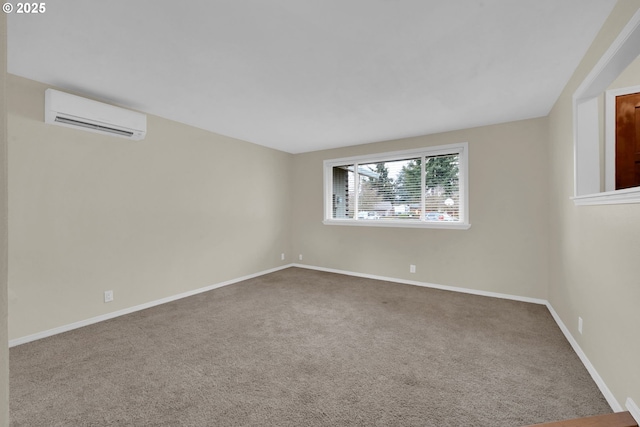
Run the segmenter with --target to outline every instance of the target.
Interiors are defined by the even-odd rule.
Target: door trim
[[[640,92],[640,85],[622,88],[607,90],[605,93],[605,177],[605,191],[615,191],[615,162],[616,152],[615,148],[616,132],[616,121],[615,117],[616,111],[616,97],[619,96]]]

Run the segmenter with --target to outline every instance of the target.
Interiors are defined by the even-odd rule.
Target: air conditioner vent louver
[[[146,134],[146,115],[133,111],[91,100],[48,88],[45,92],[45,122],[51,124],[67,127],[134,140],[142,140]]]
[[[120,135],[133,136],[133,132],[108,127],[99,125],[66,118],[57,116],[55,119],[56,122],[74,125],[75,126],[98,130],[106,132],[114,133]]]

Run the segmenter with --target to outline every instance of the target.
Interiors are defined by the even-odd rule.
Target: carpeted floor
[[[294,268],[288,269],[10,349],[11,426],[106,426],[110,425],[153,426],[351,426],[466,426],[509,427],[611,412],[609,406],[544,306],[437,290]]]

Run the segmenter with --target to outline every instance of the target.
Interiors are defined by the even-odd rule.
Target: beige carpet
[[[607,403],[544,306],[292,268],[17,347],[10,350],[11,426],[180,426],[330,426],[515,426],[611,412]]]

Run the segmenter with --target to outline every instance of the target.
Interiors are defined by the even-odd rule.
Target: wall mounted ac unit
[[[146,115],[136,112],[51,89],[46,89],[45,94],[45,123],[53,124],[98,133],[121,137],[132,140],[139,140],[144,139],[146,132]]]

